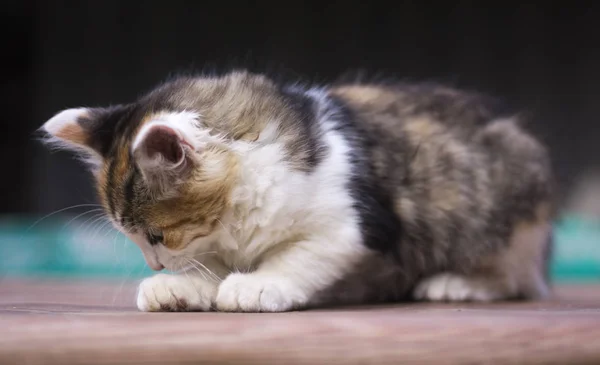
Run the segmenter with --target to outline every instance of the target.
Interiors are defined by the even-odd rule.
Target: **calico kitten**
[[[221,77],[182,77],[166,83],[133,103],[104,108],[79,108],[62,111],[42,126],[57,146],[81,152],[94,173],[100,198],[115,226],[140,247],[149,266],[158,272],[164,268],[175,272],[145,279],[139,287],[137,305],[141,311],[207,310],[276,312],[326,305],[392,301],[412,298],[437,301],[491,301],[518,298],[542,298],[548,294],[547,266],[552,214],[551,173],[546,149],[520,127],[516,116],[501,114],[493,101],[481,96],[437,85],[352,83],[316,88],[279,84],[262,75],[235,71]]]

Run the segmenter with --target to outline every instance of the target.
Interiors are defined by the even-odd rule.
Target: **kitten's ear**
[[[55,115],[44,124],[41,128],[47,135],[46,142],[55,148],[79,152],[83,154],[92,162],[101,162],[108,151],[112,140],[116,123],[123,115],[126,111],[126,107],[122,106],[117,106],[108,108],[74,108],[64,110]]]
[[[69,147],[78,149],[87,147],[88,141],[88,135],[78,121],[81,118],[85,117],[89,114],[89,110],[86,108],[74,108],[61,111],[61,112],[55,115],[42,126],[42,129],[51,136],[63,142],[67,148]]]
[[[159,178],[161,183],[165,183],[170,182],[165,180],[176,178],[189,169],[193,164],[191,154],[194,150],[191,139],[190,141],[182,131],[166,123],[156,122],[152,122],[142,128],[135,139],[132,148],[133,155],[138,165],[144,174],[149,179],[155,179]]]

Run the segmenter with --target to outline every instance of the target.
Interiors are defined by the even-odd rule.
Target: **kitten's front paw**
[[[147,312],[162,311],[206,311],[210,310],[211,304],[211,299],[209,293],[202,293],[193,279],[183,276],[179,276],[163,274],[159,274],[143,280],[139,286],[137,300],[137,306],[139,310]]]
[[[278,312],[290,310],[299,299],[301,297],[296,289],[285,280],[278,278],[267,277],[255,274],[247,274],[235,273],[229,275],[221,284],[218,290],[216,301],[217,310],[226,311],[263,312]]]

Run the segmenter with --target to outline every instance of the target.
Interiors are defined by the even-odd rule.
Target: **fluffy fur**
[[[58,147],[79,151],[87,157],[97,182],[99,196],[113,222],[140,247],[150,268],[175,271],[145,279],[139,287],[137,306],[144,311],[222,310],[227,311],[285,311],[320,305],[351,304],[405,299],[490,301],[517,298],[540,298],[548,293],[546,270],[552,212],[551,174],[546,149],[520,127],[517,116],[501,113],[494,101],[482,96],[436,85],[346,83],[327,87],[307,87],[277,84],[265,76],[234,71],[221,77],[182,77],[164,84],[133,103],[105,108],[81,108],[62,111],[43,126]]]

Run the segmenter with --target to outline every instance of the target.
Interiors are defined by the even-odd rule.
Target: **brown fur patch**
[[[205,150],[198,158],[199,167],[195,170],[193,175],[179,188],[177,196],[170,199],[160,200],[154,204],[148,205],[143,211],[142,215],[164,234],[164,245],[171,249],[181,249],[194,238],[210,234],[226,209],[230,206],[230,195],[237,178],[237,158],[233,153],[214,146]],[[205,166],[209,161],[211,165],[210,169]]]
[[[68,124],[61,129],[61,130],[56,133],[56,137],[62,139],[69,141],[75,144],[81,145],[83,146],[88,145],[88,134],[79,124],[76,123],[72,124]]]
[[[106,207],[111,204],[117,207],[123,204],[124,194],[124,184],[127,177],[135,166],[131,166],[129,157],[132,144],[137,134],[144,124],[148,123],[155,115],[154,113],[146,113],[140,123],[136,123],[136,127],[132,131],[132,139],[128,139],[123,136],[117,136],[116,141],[116,152],[106,158],[104,161],[102,169],[96,174],[97,188],[97,192],[103,205]],[[109,172],[110,168],[114,169],[109,179]],[[112,196],[112,202],[109,202],[109,196]],[[115,166],[110,165],[115,164]]]
[[[355,85],[351,86],[343,86],[332,89],[332,94],[341,97],[350,101],[350,102],[362,105],[366,105],[378,111],[384,110],[393,105],[397,105],[398,101],[398,94],[384,88],[377,86],[362,86]]]
[[[431,119],[423,117],[417,118],[412,118],[408,120],[404,128],[408,135],[410,139],[417,143],[421,142],[434,137],[441,134],[444,130],[438,122]]]
[[[513,222],[530,219],[536,204],[548,198],[548,181],[550,173],[544,148],[523,130],[514,118],[498,119],[496,104],[480,95],[431,84],[364,85],[350,84],[331,88],[331,93],[347,103],[361,123],[362,133],[373,139],[368,151],[376,177],[383,190],[389,191],[394,200],[394,210],[401,218],[407,243],[398,248],[404,267],[417,271],[437,267],[463,272],[477,267],[483,270],[481,263],[490,255],[494,258],[508,246],[512,236]]]
[[[529,298],[545,298],[548,294],[548,285],[545,280],[546,260],[545,250],[550,243],[551,223],[549,219],[550,205],[546,202],[541,202],[536,209],[536,215],[534,219],[526,219],[518,221],[514,226],[508,247],[498,253],[484,257],[477,271],[480,275],[494,281],[510,294],[515,296]]]

